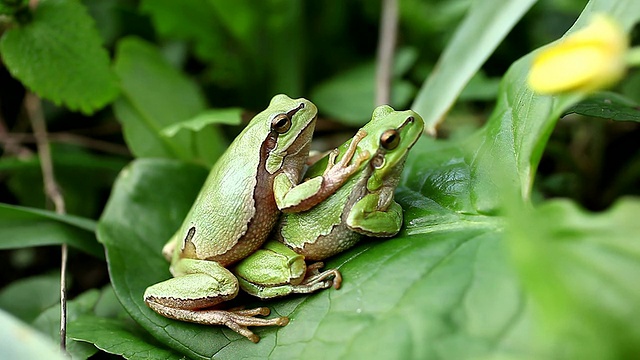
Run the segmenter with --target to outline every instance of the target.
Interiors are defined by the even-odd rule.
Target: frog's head
[[[281,168],[285,157],[289,156],[302,158],[301,162],[307,157],[317,117],[317,108],[313,103],[304,98],[292,99],[285,95],[280,94],[273,97],[268,108],[256,116],[260,118],[260,124],[268,135],[265,144],[267,153],[266,166],[267,171],[272,174]]]
[[[415,112],[410,110],[402,111],[396,111],[388,105],[381,105],[374,110],[371,121],[362,128],[368,133],[358,147],[369,151],[371,155],[369,162],[372,172],[367,186],[371,189],[377,189],[390,176],[399,176],[404,164],[408,152],[421,135],[424,127],[423,119]]]

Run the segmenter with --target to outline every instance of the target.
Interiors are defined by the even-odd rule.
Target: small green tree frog
[[[408,152],[421,135],[424,124],[420,116],[412,111],[394,111],[391,107],[384,105],[376,108],[370,121],[350,140],[308,169],[306,176],[313,177],[322,173],[338,154],[338,160],[347,153],[346,149],[357,143],[356,154],[371,153],[369,160],[358,164],[358,169],[349,179],[322,202],[307,211],[284,214],[276,228],[273,237],[262,248],[243,260],[234,269],[243,290],[255,296],[265,299],[296,293],[310,293],[333,285],[338,288],[341,282],[340,272],[336,269],[318,272],[323,265],[320,261],[307,266],[305,261],[319,261],[350,248],[363,236],[384,237],[394,236],[400,229],[403,221],[402,207],[394,201],[394,191],[398,183]]]
[[[313,205],[326,197],[324,188],[340,187],[366,158],[362,155],[352,161],[353,152],[344,154],[344,160],[329,167],[326,172],[298,186],[308,154],[317,114],[316,106],[306,99],[292,99],[284,95],[276,95],[267,109],[255,116],[233,142],[212,168],[204,185],[181,227],[164,247],[163,254],[171,263],[170,270],[174,278],[148,287],[144,294],[144,300],[149,307],[163,316],[179,320],[210,325],[224,325],[255,342],[259,340],[246,326],[287,325],[287,317],[264,319],[254,316],[270,314],[268,308],[230,311],[211,308],[238,295],[239,287],[237,279],[227,268],[260,248],[277,221],[281,209],[292,211]]]

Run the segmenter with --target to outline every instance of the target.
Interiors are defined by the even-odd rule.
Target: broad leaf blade
[[[470,226],[461,223],[458,228],[424,233],[417,226],[409,227],[406,234],[393,239],[367,242],[331,260],[327,266],[340,268],[345,278],[344,287],[338,291],[331,289],[309,296],[294,296],[266,303],[250,301],[244,305],[268,305],[275,314],[291,316],[292,322],[284,328],[253,328],[262,338],[259,344],[251,344],[244,338],[223,327],[202,326],[165,319],[147,308],[141,298],[146,287],[169,277],[168,265],[160,253],[161,247],[179,225],[206,174],[199,169],[169,161],[145,160],[134,162],[119,179],[99,226],[99,236],[107,248],[110,271],[116,292],[124,306],[139,323],[163,343],[192,357],[203,358],[233,358],[253,356],[280,358],[316,357],[320,354],[362,357],[371,349],[390,355],[413,354],[417,357],[455,350],[459,336],[482,345],[481,349],[468,349],[463,355],[467,357],[506,354],[510,342],[526,343],[529,327],[511,324],[510,320],[529,322],[528,314],[524,319],[519,318],[523,305],[519,288],[502,252],[495,224],[480,226],[487,218],[479,215],[477,223]],[[387,346],[395,337],[387,337],[390,330],[413,333],[398,347]],[[494,347],[503,327],[514,328],[509,334],[511,340],[501,348]],[[424,202],[427,198],[411,191],[402,201],[404,206]],[[452,332],[445,349],[434,347],[443,332]],[[459,303],[466,302],[478,308],[459,314]],[[473,318],[483,314],[495,324],[483,332],[483,318]],[[415,220],[426,212],[415,207],[412,211]],[[485,273],[490,269],[491,277],[476,277],[475,273]],[[474,288],[472,300],[465,300],[470,287]],[[539,351],[534,343],[525,351]],[[491,279],[499,279],[500,292]],[[134,216],[145,213],[144,220]],[[454,323],[448,320],[452,315],[456,318]]]
[[[82,314],[91,313],[96,303],[100,297],[100,291],[96,289],[91,289],[81,294],[74,299],[67,302],[67,324],[73,322],[76,318]],[[48,335],[51,339],[56,340],[60,338],[60,306],[56,305],[51,307],[43,312],[33,321],[32,325],[37,329]],[[98,349],[90,344],[73,340],[67,337],[66,350],[74,359],[85,359],[96,353]]]
[[[46,0],[39,2],[31,20],[26,24],[13,27],[4,33],[0,42],[0,51],[3,61],[14,76],[39,95],[58,104],[62,104],[73,110],[80,110],[86,113],[91,113],[112,101],[118,94],[117,80],[110,67],[110,62],[107,51],[101,45],[102,40],[85,8],[80,2],[71,0]]]
[[[153,341],[145,341],[145,337],[140,331],[135,323],[121,319],[113,319],[100,317],[89,315],[82,315],[77,319],[70,323],[68,333],[70,338],[76,341],[87,341],[93,344],[98,348],[108,353],[122,356],[127,359],[182,359],[183,356],[161,347]]]
[[[156,314],[143,303],[142,296],[146,287],[170,277],[168,270],[168,264],[161,254],[161,247],[177,229],[202,185],[207,174],[203,168],[170,160],[156,159],[144,159],[135,161],[123,170],[114,187],[112,194],[98,226],[98,238],[105,245],[112,283],[117,296],[124,307],[138,323],[164,344],[176,348],[192,357],[201,357],[216,346],[212,333],[221,336],[220,328],[199,326],[172,321]],[[198,341],[198,345],[188,348],[176,339],[191,338]],[[142,254],[146,255],[138,258]]]
[[[640,289],[637,285],[640,277],[640,223],[636,220],[640,207],[640,199],[621,199],[608,211],[598,214],[587,213],[568,200],[559,200],[547,202],[535,210],[522,209],[511,211],[508,243],[524,283],[538,304],[552,337],[572,338],[576,340],[567,344],[566,349],[570,358],[636,358],[640,353],[640,332],[634,319],[640,318]]]
[[[104,256],[102,247],[98,244],[94,233],[96,225],[94,221],[70,215],[59,215],[53,212],[39,209],[21,207],[4,204],[0,204],[0,249],[6,249],[19,248],[33,246],[50,245],[66,243],[100,259]]]

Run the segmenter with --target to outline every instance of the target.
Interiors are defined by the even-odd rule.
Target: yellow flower
[[[540,52],[533,61],[528,80],[530,86],[536,93],[549,94],[570,91],[576,91],[589,92],[609,86],[621,79],[626,69],[625,57],[629,43],[626,33],[611,19],[603,15],[596,15],[587,26],[561,40],[556,44]]]

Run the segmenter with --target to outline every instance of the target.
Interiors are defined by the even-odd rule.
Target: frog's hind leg
[[[251,326],[286,326],[290,320],[286,317],[280,317],[269,319],[256,318],[252,316],[260,315],[264,316],[269,315],[270,311],[267,307],[262,307],[253,309],[229,311],[223,310],[207,310],[207,309],[196,311],[184,309],[179,309],[168,307],[158,303],[148,301],[147,304],[155,311],[161,315],[169,318],[207,325],[224,325],[255,343],[261,339],[246,327]]]
[[[256,318],[253,316],[270,314],[268,308],[260,308],[248,310],[232,311],[207,309],[220,303],[235,298],[238,292],[239,287],[236,277],[228,270],[216,262],[211,261],[188,259],[180,259],[172,268],[175,277],[160,283],[151,286],[145,291],[144,299],[148,306],[159,314],[172,319],[208,325],[224,325],[256,343],[260,338],[249,330],[246,326],[285,326],[288,322],[288,318],[284,317],[269,319]]]

